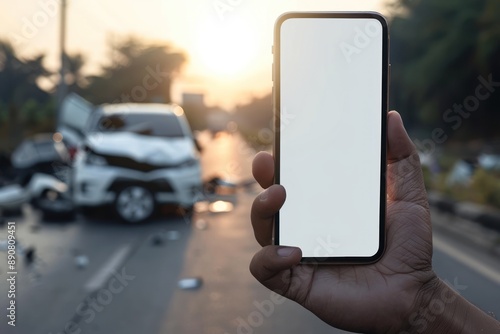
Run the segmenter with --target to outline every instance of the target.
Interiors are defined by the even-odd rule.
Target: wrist
[[[426,333],[460,333],[461,323],[455,323],[462,319],[455,312],[455,303],[459,295],[436,276],[422,286],[417,294],[417,296],[411,312],[409,316],[406,331],[402,331],[401,334]],[[450,331],[439,329],[444,326],[448,327]]]
[[[422,286],[417,296],[413,310],[409,317],[406,329],[400,332],[400,334],[406,334],[423,333],[427,334],[442,333],[467,334],[472,333],[497,333],[500,328],[500,323],[467,301],[457,292],[437,277],[435,277]]]

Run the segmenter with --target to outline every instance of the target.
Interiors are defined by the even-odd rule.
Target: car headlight
[[[92,153],[88,152],[86,157],[85,162],[90,165],[102,166],[107,165],[107,160],[102,156]]]

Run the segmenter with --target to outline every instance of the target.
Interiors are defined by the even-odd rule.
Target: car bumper
[[[99,206],[113,203],[118,192],[126,186],[135,185],[140,185],[152,191],[157,203],[172,203],[187,207],[193,205],[201,188],[201,170],[199,164],[187,167],[160,169],[148,172],[143,172],[112,166],[97,166],[85,165],[79,166],[75,169],[75,173],[73,189],[73,198],[77,206]]]

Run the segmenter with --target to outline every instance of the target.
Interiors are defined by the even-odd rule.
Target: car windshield
[[[176,115],[170,114],[159,114],[137,113],[127,113],[125,114],[116,114],[103,116],[93,122],[90,127],[91,132],[130,132],[143,135],[162,137],[182,137],[186,136]]]

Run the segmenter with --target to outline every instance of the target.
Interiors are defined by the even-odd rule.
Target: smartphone
[[[373,12],[291,12],[281,15],[276,21],[274,38],[273,91],[275,126],[274,154],[275,158],[275,183],[284,185],[287,195],[286,202],[275,217],[274,244],[300,247],[303,254],[302,263],[373,263],[383,255],[385,243],[386,181],[386,123],[388,108],[389,35],[386,21],[380,14]]]

